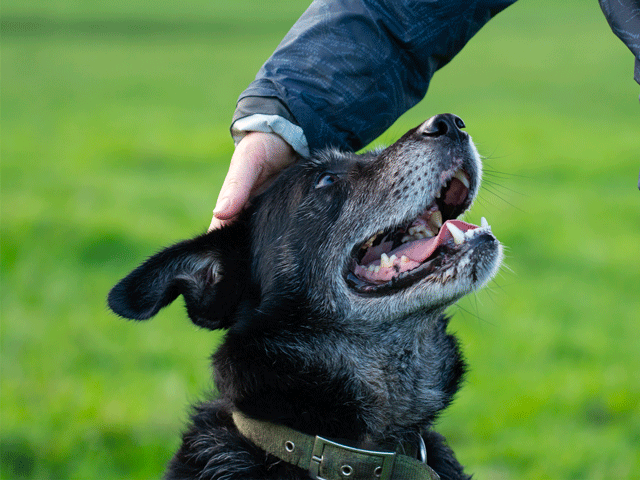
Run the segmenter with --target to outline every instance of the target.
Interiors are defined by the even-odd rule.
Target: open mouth
[[[379,231],[363,243],[354,249],[354,257],[348,277],[348,283],[357,290],[364,292],[374,292],[382,288],[391,287],[403,288],[432,273],[442,266],[445,258],[467,241],[484,232],[490,232],[490,227],[484,218],[480,227],[456,219],[471,205],[469,175],[460,168],[442,188],[432,203],[416,218],[402,225]]]

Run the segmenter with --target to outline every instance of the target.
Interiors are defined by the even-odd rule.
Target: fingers
[[[228,224],[233,222],[234,218],[233,218],[229,220],[219,220],[217,217],[213,216],[212,220],[208,229],[208,232],[222,227]]]
[[[247,203],[249,199],[268,179],[272,177],[295,160],[295,152],[282,138],[275,134],[258,132],[251,132],[242,139],[237,146],[231,159],[230,166],[217,201],[209,231],[231,222],[238,216]]]
[[[215,217],[221,220],[227,220],[236,216],[241,212],[242,208],[249,198],[251,192],[262,174],[264,153],[254,148],[238,147],[234,153],[231,160],[229,170],[226,176],[213,213]]]

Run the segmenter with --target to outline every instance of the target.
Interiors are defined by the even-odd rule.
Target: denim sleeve
[[[256,78],[240,96],[234,120],[267,110],[301,126],[311,150],[328,146],[357,150],[369,143],[383,132],[402,114],[423,98],[435,71],[447,64],[463,47],[475,33],[495,15],[517,0],[315,0],[288,33],[272,55],[259,71]]]
[[[600,5],[605,16],[613,32],[622,40],[635,56],[635,61],[634,78],[640,85],[640,0],[599,0]]]

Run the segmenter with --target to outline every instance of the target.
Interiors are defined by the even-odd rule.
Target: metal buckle
[[[375,470],[375,478],[381,480],[390,480],[396,456],[396,452],[386,452],[365,450],[347,446],[341,444],[316,435],[309,467],[309,472],[314,480],[327,480],[319,475],[320,466],[323,460],[325,446],[328,446],[351,453],[380,458],[381,464]]]

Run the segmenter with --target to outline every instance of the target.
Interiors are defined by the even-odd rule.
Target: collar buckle
[[[310,476],[315,480],[345,480],[363,478],[374,478],[378,480],[390,480],[396,457],[396,452],[371,451],[350,447],[316,435],[309,467]],[[323,469],[322,474],[327,476],[321,476],[321,465]]]

